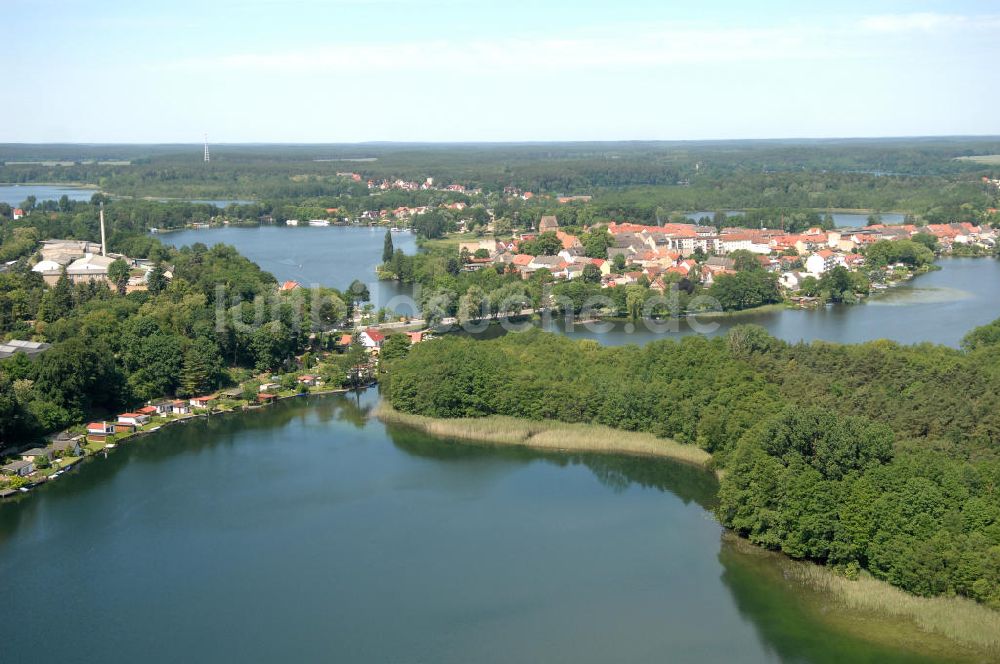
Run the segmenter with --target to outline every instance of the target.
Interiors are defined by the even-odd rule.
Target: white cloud
[[[949,14],[929,13],[911,13],[909,14],[881,15],[868,16],[860,21],[861,28],[868,31],[886,33],[925,32],[935,32],[943,30],[988,29],[995,29],[1000,27],[1000,17],[992,15],[986,16],[969,16]]]

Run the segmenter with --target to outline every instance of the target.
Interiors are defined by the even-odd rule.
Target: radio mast
[[[207,134],[205,134],[204,139],[204,162],[210,162],[210,156],[207,138]]]

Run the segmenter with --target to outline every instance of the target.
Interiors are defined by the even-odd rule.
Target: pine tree
[[[211,341],[204,339],[198,339],[189,348],[185,354],[180,377],[179,393],[183,396],[193,396],[203,394],[213,389],[217,383],[216,379],[219,371],[218,349]]]
[[[384,263],[393,259],[394,250],[393,241],[391,235],[391,231],[387,229],[385,235],[383,253],[382,259]]]

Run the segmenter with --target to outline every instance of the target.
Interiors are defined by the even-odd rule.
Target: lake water
[[[714,476],[694,468],[664,461],[590,455],[556,456],[515,449],[461,445],[369,419],[376,394],[299,398],[256,412],[188,422],[135,441],[20,499],[0,505],[0,583],[4,662],[318,661],[343,662],[562,662],[919,663],[933,660],[862,642],[817,620],[823,601],[784,579],[775,558],[751,554],[730,543],[709,513],[716,488]]]
[[[866,226],[868,222],[869,213],[831,213],[836,228],[856,228]],[[880,213],[883,224],[902,224],[905,218],[903,214],[893,213]],[[684,213],[690,220],[699,221],[704,217],[713,218],[714,211],[694,211]],[[739,216],[744,213],[739,210],[725,210],[726,215],[730,217]],[[819,214],[824,217],[826,213],[820,209]]]
[[[292,227],[267,225],[247,228],[224,227],[164,233],[158,236],[164,243],[179,247],[200,242],[210,246],[219,243],[234,245],[239,252],[275,276],[279,281],[294,280],[306,286],[319,285],[344,289],[356,278],[368,284],[375,306],[383,306],[396,296],[410,293],[410,289],[393,282],[377,281],[374,270],[381,261],[386,228],[347,226],[313,227],[308,226]],[[392,233],[394,246],[411,255],[417,251],[416,236],[408,232]]]
[[[64,195],[68,196],[71,201],[89,201],[97,190],[77,187],[72,187],[57,185],[48,185],[26,184],[19,185],[9,184],[0,184],[0,202],[6,203],[12,206],[17,206],[24,202],[28,196],[35,196],[38,202],[49,200],[58,200]]]
[[[951,258],[939,260],[941,270],[923,275],[894,289],[872,296],[865,303],[857,305],[837,305],[815,309],[782,309],[694,319],[700,325],[696,330],[689,319],[675,320],[676,329],[649,328],[643,320],[635,324],[623,321],[576,324],[568,328],[565,321],[554,320],[545,328],[578,339],[592,339],[608,345],[644,344],[657,339],[701,333],[713,336],[725,334],[734,326],[744,324],[762,325],[775,337],[791,342],[822,340],[840,343],[855,343],[880,339],[889,339],[905,344],[928,342],[958,347],[965,334],[973,328],[1000,318],[1000,261],[992,258]],[[500,336],[507,331],[495,325],[475,336],[486,338]]]
[[[723,334],[736,325],[750,323],[764,326],[772,335],[791,342],[819,340],[849,343],[885,338],[908,344],[928,341],[957,347],[968,330],[1000,317],[1000,261],[990,258],[956,258],[939,260],[942,270],[923,275],[890,291],[869,298],[866,304],[834,306],[813,310],[785,309],[700,320],[712,326],[706,334]],[[160,234],[162,240],[177,247],[200,241],[210,246],[219,242],[231,244],[281,281],[292,279],[306,285],[316,284],[344,288],[356,277],[368,283],[375,307],[390,306],[401,313],[416,314],[410,306],[396,306],[393,298],[410,296],[410,286],[375,280],[374,269],[381,260],[384,228],[354,227],[295,227],[263,226],[252,228],[228,227]],[[602,323],[604,331],[596,332],[578,325],[567,333],[574,337],[595,339],[605,344],[646,343],[652,339],[695,333],[687,320],[680,320],[677,331],[651,331],[641,324],[629,333],[629,323]],[[395,246],[411,254],[416,251],[415,235],[397,232],[393,237]],[[494,336],[504,331],[493,326],[481,336]],[[553,329],[566,332],[562,322]]]

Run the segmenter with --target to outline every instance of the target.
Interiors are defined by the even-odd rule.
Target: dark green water
[[[18,501],[0,505],[0,618],[3,662],[333,661],[337,662],[922,662],[917,656],[883,649],[839,634],[808,618],[804,599],[764,562],[727,544],[709,512],[716,480],[700,470],[668,462],[600,456],[556,456],[515,449],[459,445],[367,418],[378,397],[372,391],[361,396],[301,398],[250,414],[220,416],[176,426],[133,442]]]

